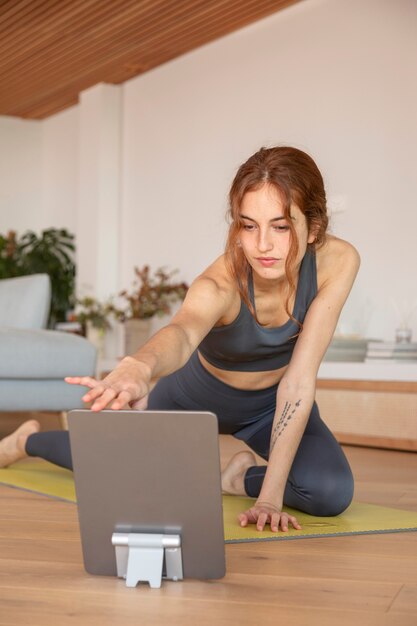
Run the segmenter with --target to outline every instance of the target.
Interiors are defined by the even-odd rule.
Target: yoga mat
[[[301,532],[291,529],[287,532],[274,533],[268,529],[260,533],[252,524],[245,528],[240,528],[237,521],[237,515],[252,505],[255,500],[245,497],[223,496],[224,529],[226,543],[272,540],[284,540],[311,537],[338,536],[356,534],[417,531],[417,512],[413,512],[355,502],[341,515],[333,517],[316,517],[284,507],[286,511],[291,511],[297,518],[302,527]],[[68,470],[57,467],[45,461],[33,460],[22,460],[6,469],[0,469],[0,483],[76,503],[75,491],[72,473]]]
[[[75,503],[76,499],[73,475],[71,471],[42,460],[25,459],[0,470],[0,483],[40,494],[50,496]]]

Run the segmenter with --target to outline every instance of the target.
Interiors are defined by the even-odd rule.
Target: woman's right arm
[[[92,403],[91,410],[98,411],[108,407],[116,410],[132,404],[139,406],[159,379],[175,371],[184,365],[202,340],[216,323],[228,310],[235,296],[235,292],[224,268],[223,260],[218,261],[193,282],[180,309],[169,324],[152,336],[149,341],[134,354],[123,358],[115,369],[100,382],[90,377],[69,377],[65,379],[67,383],[84,385],[91,388],[83,398],[84,402]]]

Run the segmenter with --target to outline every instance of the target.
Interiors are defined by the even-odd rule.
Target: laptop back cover
[[[224,541],[217,417],[211,413],[204,412],[142,411],[116,411],[108,410],[96,413],[86,410],[69,412],[68,420],[85,569],[91,574],[116,575],[115,550],[111,543],[112,532],[151,532],[181,535],[184,578],[221,578],[225,573]]]

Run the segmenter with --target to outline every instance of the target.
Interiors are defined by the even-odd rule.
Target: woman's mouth
[[[270,267],[276,263],[279,259],[271,257],[260,257],[256,259],[261,263],[261,265],[264,267]]]

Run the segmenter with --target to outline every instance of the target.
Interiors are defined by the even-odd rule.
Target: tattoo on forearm
[[[293,405],[287,401],[284,406],[282,413],[276,425],[275,426],[271,436],[271,443],[270,452],[272,452],[278,438],[282,435],[284,431],[287,427],[295,412],[301,403],[301,398]]]

